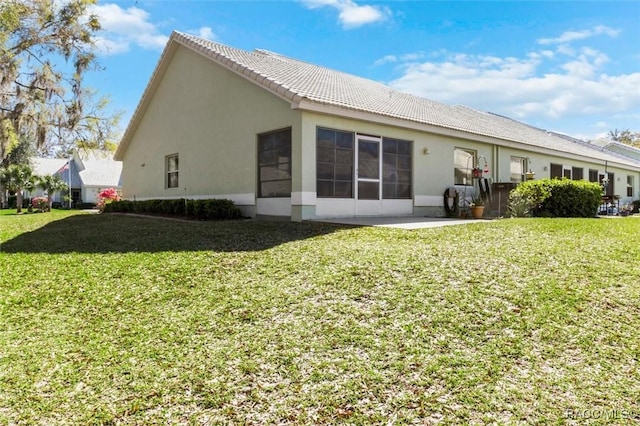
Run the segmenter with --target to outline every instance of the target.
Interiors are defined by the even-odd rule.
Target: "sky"
[[[612,129],[640,130],[640,0],[626,1],[457,1],[281,0],[277,1],[167,0],[103,0],[91,10],[100,17],[103,29],[97,43],[101,70],[88,75],[85,83],[111,99],[110,109],[123,112],[121,127],[125,129],[151,76],[171,32],[175,30],[196,35],[236,48],[247,50],[264,49],[314,64],[375,80],[398,90],[451,105],[459,104],[507,116],[534,126],[588,140],[605,136]]]

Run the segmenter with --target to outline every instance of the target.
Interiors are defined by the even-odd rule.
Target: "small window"
[[[476,165],[475,160],[477,156],[477,151],[460,148],[454,148],[454,184],[459,185],[473,185],[472,174],[472,170]]]
[[[572,167],[572,179],[575,180],[582,180],[583,178],[583,173],[584,169],[582,168],[576,167]]]
[[[291,128],[265,133],[258,135],[258,161],[259,193],[259,198],[286,197],[290,197],[292,188],[291,157]]]
[[[383,199],[411,199],[412,150],[412,143],[409,141],[390,138],[383,138]]]
[[[590,169],[589,170],[589,182],[599,182],[598,174],[598,170]]]
[[[179,159],[178,154],[174,154],[166,157],[165,167],[166,171],[166,188],[177,188],[179,185]]]
[[[317,128],[316,153],[316,185],[317,197],[324,198],[353,198],[354,158],[354,133],[321,128]]]
[[[560,179],[563,177],[563,166],[560,164],[553,164],[553,162],[550,166],[550,178],[553,179],[555,178]]]
[[[513,156],[512,155],[510,163],[510,181],[514,183],[520,183],[525,181],[526,177],[525,175],[527,168],[526,158]]]
[[[627,176],[627,189],[626,193],[627,197],[633,197],[633,189],[634,177],[632,176]]]

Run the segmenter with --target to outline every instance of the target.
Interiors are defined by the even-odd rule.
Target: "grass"
[[[640,418],[640,265],[638,261],[639,219],[517,219],[413,231],[378,228],[353,228],[316,223],[240,222],[182,222],[112,215],[93,215],[59,211],[50,214],[0,215],[0,423],[19,424],[625,424]]]

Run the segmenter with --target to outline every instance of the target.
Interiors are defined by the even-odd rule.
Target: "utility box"
[[[510,182],[494,182],[492,185],[492,198],[491,211],[496,212],[498,217],[502,216],[506,213],[507,209],[507,204],[510,191],[516,187],[518,183]]]

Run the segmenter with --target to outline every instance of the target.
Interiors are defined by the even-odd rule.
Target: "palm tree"
[[[66,183],[57,175],[47,175],[45,176],[37,177],[36,182],[36,187],[43,189],[47,193],[47,197],[49,210],[51,210],[53,200],[53,196],[56,192],[61,191],[67,191],[68,187]]]
[[[22,213],[23,194],[23,190],[33,188],[34,176],[31,167],[27,165],[13,164],[2,170],[2,177],[1,177],[5,187],[10,191],[16,193],[17,203],[17,213]]]

